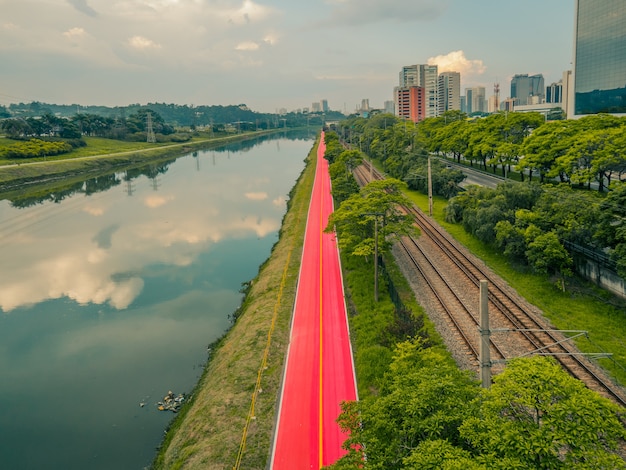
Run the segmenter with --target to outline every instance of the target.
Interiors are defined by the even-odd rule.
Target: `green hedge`
[[[67,153],[69,153],[74,148],[69,143],[61,141],[53,142],[49,142],[38,139],[32,139],[26,142],[19,142],[0,150],[0,158],[32,158],[57,155]]]

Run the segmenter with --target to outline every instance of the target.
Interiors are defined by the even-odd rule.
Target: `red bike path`
[[[347,436],[342,433],[336,422],[342,401],[357,400],[357,394],[338,251],[334,234],[322,233],[333,210],[327,159],[322,158],[325,151],[324,136],[322,132],[318,149],[315,180],[309,210],[285,371],[271,459],[271,469],[278,470],[318,469],[333,463],[345,453],[340,446]]]

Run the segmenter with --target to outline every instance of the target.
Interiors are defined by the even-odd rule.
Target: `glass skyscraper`
[[[577,0],[574,66],[574,115],[581,115],[603,113],[626,114],[626,0]]]
[[[544,78],[542,74],[533,75],[529,76],[528,74],[515,74],[511,80],[511,90],[510,94],[511,98],[515,100],[515,105],[526,105],[531,104],[532,97],[536,97],[538,104],[544,99],[545,91]]]

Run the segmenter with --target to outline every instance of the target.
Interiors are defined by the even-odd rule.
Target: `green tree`
[[[572,273],[571,268],[573,264],[573,260],[555,233],[551,231],[545,233],[541,233],[533,237],[529,236],[527,240],[526,258],[535,271],[544,274],[555,273],[559,275],[562,289],[565,290],[565,277],[571,277]]]
[[[455,446],[461,445],[458,430],[459,426],[471,413],[472,403],[477,393],[477,384],[469,378],[469,373],[460,371],[451,359],[432,349],[423,349],[418,341],[408,341],[398,344],[383,386],[378,396],[368,397],[362,401],[342,405],[343,411],[339,419],[340,426],[351,434],[343,447],[349,450],[348,455],[342,458],[332,469],[351,468],[363,468],[387,470],[406,468],[405,460],[426,440],[445,440]],[[364,466],[364,450],[367,457],[367,462]]]
[[[362,163],[362,157],[360,152],[355,150],[346,150],[339,155],[334,162],[329,167],[329,172],[332,182],[332,192],[335,203],[339,204],[358,191],[359,187],[352,173],[353,169]]]
[[[33,135],[34,133],[29,124],[26,120],[19,118],[15,118],[11,119],[7,119],[0,121],[0,127],[6,134],[10,138],[16,139],[22,137],[29,135]]]
[[[573,121],[557,121],[553,122],[549,122],[537,129],[522,142],[520,152],[523,156],[520,159],[516,169],[521,172],[527,171],[530,181],[535,172],[539,172],[540,182],[544,182],[545,178],[552,174],[556,174],[553,170],[557,158],[562,155],[568,150],[572,137],[576,135],[576,131]]]
[[[335,162],[336,158],[342,153],[344,149],[339,140],[337,133],[333,132],[326,132],[324,135],[325,151],[324,158],[326,158],[331,165]]]
[[[537,356],[532,358],[516,359],[509,362],[504,372],[495,377],[491,388],[483,391],[479,403],[479,411],[476,416],[466,419],[460,428],[461,436],[469,442],[476,453],[488,457],[493,463],[503,459],[519,460],[523,468],[542,469],[625,469],[626,464],[616,453],[626,437],[626,432],[620,420],[624,418],[624,410],[596,393],[586,388],[583,383],[567,375],[553,359],[545,356]]]
[[[412,204],[402,192],[406,187],[406,183],[393,179],[386,179],[372,182],[365,186],[357,193],[342,202],[339,207],[330,216],[328,226],[324,229],[328,232],[337,231],[339,247],[351,255],[368,257],[374,254],[377,236],[379,253],[388,250],[392,243],[393,238],[415,232],[411,217],[400,210],[401,206],[408,206]]]

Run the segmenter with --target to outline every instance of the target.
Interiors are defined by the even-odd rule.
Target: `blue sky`
[[[547,84],[560,79],[563,71],[571,68],[574,22],[574,0],[145,0],[0,0],[0,104],[36,101],[61,104],[104,105],[158,102],[194,105],[224,105],[245,103],[255,111],[274,112],[279,108],[293,110],[311,106],[312,102],[327,99],[331,109],[351,112],[367,97],[372,107],[382,107],[385,100],[391,100],[401,66],[431,62],[462,73],[462,87],[485,85],[489,97],[495,81],[500,82],[501,98],[509,96],[511,76],[518,73],[543,73]]]

